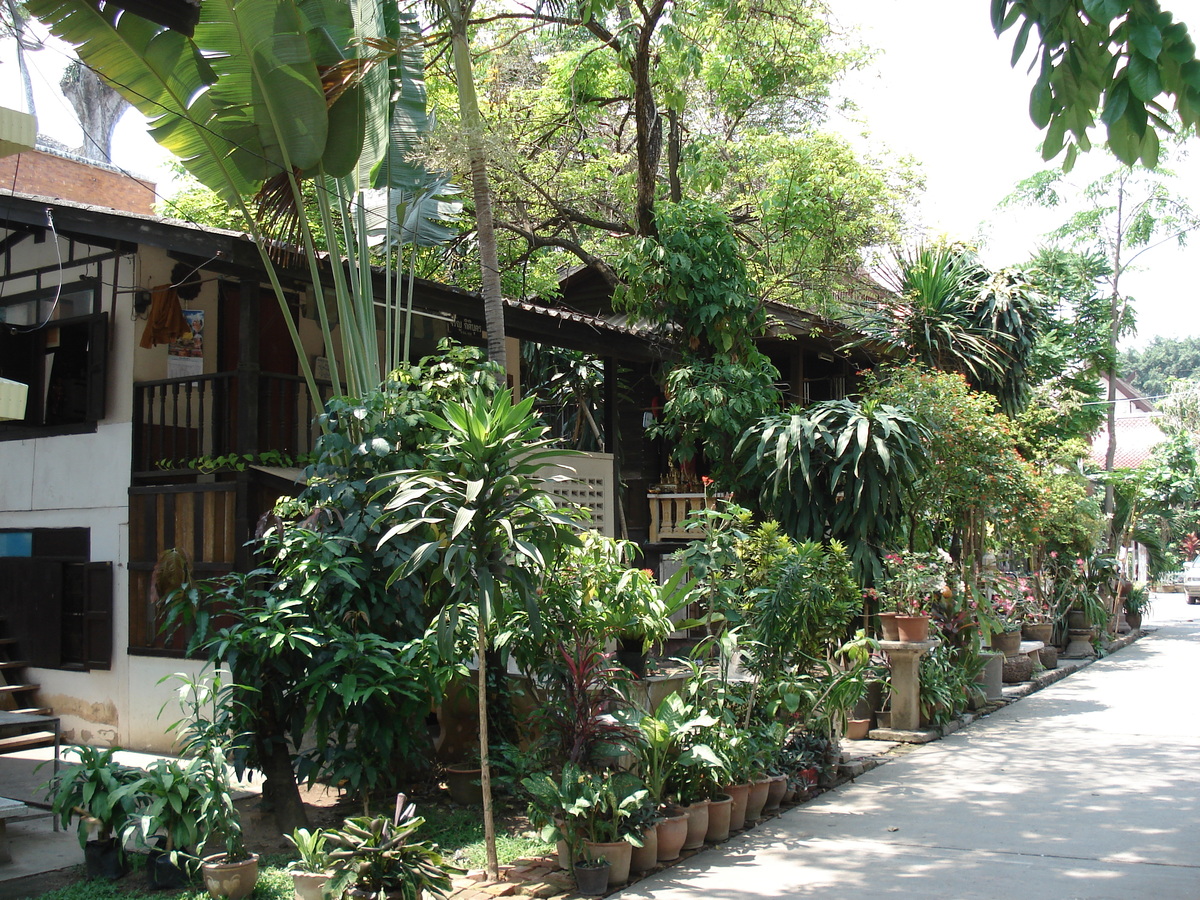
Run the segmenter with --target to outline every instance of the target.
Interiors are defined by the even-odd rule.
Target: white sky
[[[920,163],[926,180],[926,194],[913,218],[935,233],[979,243],[989,264],[997,267],[1027,260],[1045,233],[1061,221],[1057,212],[995,208],[1020,180],[1047,166],[1036,151],[1040,138],[1027,113],[1030,78],[1024,67],[1010,68],[1011,36],[996,39],[991,30],[986,0],[827,0],[840,25],[860,30],[864,42],[880,51],[876,62],[847,79],[842,90],[859,107],[858,122],[838,121],[834,127],[856,137],[868,151],[910,155]],[[1187,249],[1163,246],[1143,256],[1144,270],[1128,274],[1122,286],[1137,299],[1140,345],[1156,335],[1179,337],[1200,335],[1194,262],[1200,253],[1200,231]],[[56,85],[67,59],[61,50],[50,47],[31,56],[40,131],[74,148],[82,141],[72,110]],[[166,185],[165,155],[146,134],[135,112],[118,125],[114,163]],[[0,43],[0,96],[14,108],[23,108],[22,90],[11,42]],[[1177,167],[1185,194],[1200,211],[1200,152]],[[1164,0],[1164,6],[1191,28],[1200,43],[1200,0]],[[1071,179],[1083,184],[1116,163],[1098,150],[1078,163]]]
[[[876,152],[885,147],[920,160],[926,180],[926,194],[916,217],[932,232],[979,243],[990,266],[1016,264],[1030,257],[1043,235],[1063,221],[1064,213],[1014,208],[997,211],[996,206],[1021,180],[1048,166],[1037,151],[1041,136],[1028,117],[1028,96],[1033,77],[1027,73],[1028,57],[1014,69],[1010,66],[1011,32],[997,39],[992,31],[987,0],[827,0],[839,24],[860,30],[862,41],[880,52],[873,65],[847,79],[842,92],[858,105],[862,128],[844,121],[836,126],[849,135],[869,130],[865,145]],[[1200,335],[1195,267],[1200,255],[1199,231],[1182,251],[1173,244],[1156,248],[1141,258],[1142,270],[1129,273],[1122,281],[1123,290],[1136,298],[1140,334],[1130,343],[1143,344],[1156,335],[1179,337]],[[1082,185],[1116,166],[1115,159],[1098,149],[1079,161],[1070,179]],[[1200,152],[1176,166],[1182,192],[1200,212]],[[1200,40],[1200,0],[1163,0],[1163,5]]]

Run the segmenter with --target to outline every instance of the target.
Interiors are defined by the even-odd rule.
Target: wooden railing
[[[135,383],[133,411],[134,471],[176,466],[183,460],[203,455],[218,456],[234,452],[232,406],[231,395],[234,391],[235,372],[218,373]]]
[[[650,508],[650,543],[677,540],[688,541],[702,538],[707,531],[701,526],[690,529],[683,528],[683,523],[691,513],[703,509],[713,509],[717,497],[703,493],[649,493],[647,497]]]
[[[139,474],[158,469],[183,468],[186,461],[200,456],[217,457],[235,453],[277,451],[294,456],[312,451],[317,434],[314,422],[317,411],[300,376],[258,373],[256,435],[238,440],[238,406],[245,386],[233,371],[135,383],[134,388],[133,423],[133,469]]]

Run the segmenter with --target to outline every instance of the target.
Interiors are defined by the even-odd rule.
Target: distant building
[[[1120,378],[1114,378],[1116,393],[1115,412],[1116,452],[1114,468],[1134,468],[1148,460],[1154,447],[1165,440],[1167,436],[1155,421],[1153,404],[1143,396],[1129,383]],[[1105,468],[1109,439],[1107,421],[1092,438],[1089,457],[1095,465],[1101,469]],[[1106,377],[1101,383],[1107,390],[1108,382]]]

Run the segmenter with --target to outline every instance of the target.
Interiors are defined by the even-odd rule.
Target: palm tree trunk
[[[466,15],[451,17],[453,57],[461,121],[466,132],[481,266],[481,285],[489,359],[506,369],[504,311],[492,210],[486,151],[483,140],[481,117],[473,79],[473,69],[466,32]]]
[[[487,675],[486,653],[487,647],[486,630],[482,622],[477,627],[477,707],[478,713],[481,780],[487,871],[490,880],[496,880],[499,875],[490,773],[489,736],[488,732]]]

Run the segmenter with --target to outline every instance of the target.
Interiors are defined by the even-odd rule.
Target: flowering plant
[[[926,615],[935,597],[947,597],[951,592],[946,576],[946,566],[950,561],[948,554],[940,550],[935,553],[901,552],[886,555],[883,561],[886,575],[883,586],[886,595],[891,599],[893,607],[898,614],[906,616]]]

